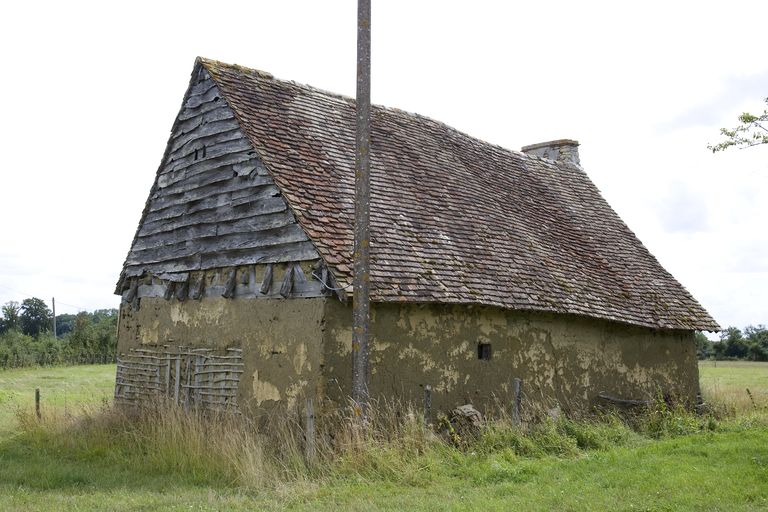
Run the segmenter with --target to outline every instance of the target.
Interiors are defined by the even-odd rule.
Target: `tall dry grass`
[[[719,416],[724,417],[735,417],[740,415],[749,414],[756,412],[768,412],[768,395],[764,392],[758,392],[752,391],[748,388],[737,388],[733,386],[727,386],[723,385],[718,382],[714,382],[701,386],[701,393],[705,403]]]
[[[349,413],[351,408],[324,409],[317,417],[315,458],[307,460],[303,419],[296,411],[255,421],[241,416],[190,411],[161,400],[147,407],[132,410],[106,404],[71,416],[44,410],[42,420],[27,411],[18,413],[21,434],[29,443],[64,456],[125,464],[149,474],[177,474],[196,482],[256,490],[265,489],[288,493],[300,486],[317,486],[331,478],[394,482],[424,485],[438,474],[466,461],[468,457],[501,453],[510,458],[547,456],[572,457],[590,450],[604,450],[619,446],[628,446],[663,437],[686,435],[748,421],[768,425],[768,405],[744,401],[716,390],[706,390],[709,409],[702,414],[670,406],[661,400],[645,410],[629,414],[606,411],[578,418],[567,416],[550,407],[537,410],[529,403],[522,424],[514,425],[507,406],[500,404],[480,429],[458,429],[444,417],[428,426],[417,406],[390,401],[374,402],[363,425]]]
[[[443,442],[424,426],[423,418],[411,407],[385,402],[375,404],[367,415],[364,429],[360,428],[360,422],[352,419],[346,408],[336,409],[318,418],[315,439],[315,457],[307,460],[305,433],[302,419],[296,412],[255,420],[238,415],[187,410],[163,399],[142,408],[128,408],[105,404],[96,408],[86,408],[74,415],[45,409],[40,420],[30,411],[18,411],[19,431],[31,444],[81,459],[104,457],[133,465],[137,471],[167,474],[179,473],[194,481],[209,482],[252,489],[279,489],[287,484],[314,484],[328,477],[356,475],[368,478],[397,480],[408,479],[410,462]]]

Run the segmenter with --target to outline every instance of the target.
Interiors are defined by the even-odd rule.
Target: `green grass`
[[[118,421],[101,425],[97,412],[78,423],[71,418],[58,427],[38,426],[28,417],[13,435],[0,436],[0,509],[9,511],[120,510],[436,510],[476,510],[747,511],[768,510],[768,419],[763,409],[765,401],[723,418],[702,418],[669,411],[656,412],[636,432],[614,417],[596,421],[546,423],[523,434],[503,426],[489,431],[465,450],[404,432],[398,444],[379,443],[361,452],[348,452],[315,474],[289,478],[278,475],[270,485],[242,485],[228,471],[219,471],[217,464],[228,464],[226,459],[207,457],[206,451],[220,451],[212,438],[195,447],[187,440],[167,449],[152,440],[150,430],[133,431]],[[64,414],[63,389],[67,389],[67,412],[74,414],[79,404],[98,404],[113,391],[114,366],[14,370],[0,373],[0,389],[15,393],[0,406],[0,421],[7,416],[6,425],[16,425],[4,405],[31,407],[34,387],[48,388],[50,415]],[[718,364],[717,368],[701,365],[702,386],[712,401],[745,393],[742,388],[763,392],[768,365]],[[187,446],[201,452],[179,454],[177,448]],[[181,432],[162,441],[173,446]],[[195,463],[208,461],[210,469]]]
[[[59,411],[69,414],[76,414],[85,406],[99,403],[112,397],[114,390],[115,364],[90,365],[62,367],[25,368],[0,370],[0,440],[16,431],[15,417],[17,409],[34,410],[35,389],[39,387],[41,394],[41,410],[50,412]]]
[[[78,458],[17,444],[0,448],[0,493],[4,510],[291,510],[537,510],[693,510],[754,511],[768,509],[768,429],[760,428],[693,435],[601,451],[588,452],[579,457],[564,459],[549,457],[535,459],[515,458],[501,452],[490,456],[449,451],[441,457],[433,454],[408,465],[417,470],[420,463],[435,463],[434,467],[422,466],[424,475],[412,481],[337,476],[318,483],[296,483],[281,489],[247,492],[225,485],[142,471],[106,457]]]
[[[701,361],[699,365],[702,392],[706,399],[707,395],[716,396],[720,399],[736,409],[747,409],[768,404],[768,362],[728,361]],[[750,399],[747,389],[753,394]]]
[[[768,362],[732,361],[700,361],[699,366],[702,386],[721,386],[725,388],[742,391],[747,388],[754,392],[768,393]]]

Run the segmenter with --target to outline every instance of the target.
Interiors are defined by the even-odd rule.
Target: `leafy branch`
[[[758,145],[768,144],[768,129],[765,124],[768,120],[768,109],[765,109],[760,115],[756,115],[746,112],[740,115],[738,119],[741,124],[733,129],[721,128],[720,132],[726,139],[715,145],[711,144],[707,146],[714,153],[727,149],[730,147],[735,146],[741,149]],[[765,98],[766,105],[768,105],[768,98]]]

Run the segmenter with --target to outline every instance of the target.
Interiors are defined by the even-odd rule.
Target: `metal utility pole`
[[[370,315],[370,279],[369,258],[370,236],[369,225],[370,203],[370,54],[371,0],[358,0],[357,61],[356,128],[355,206],[353,300],[353,328],[352,351],[353,358],[352,397],[355,403],[357,413],[364,415],[368,405],[368,350]]]
[[[55,298],[52,298],[52,303],[53,323],[53,332],[54,338],[57,338],[57,332],[56,317]]]

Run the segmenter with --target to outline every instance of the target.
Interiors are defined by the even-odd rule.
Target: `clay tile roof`
[[[395,109],[372,107],[371,300],[493,305],[505,308],[583,315],[654,328],[716,330],[719,326],[695,299],[657,261],[615,213],[580,167],[530,156],[483,142],[432,119]],[[350,285],[352,271],[355,109],[354,100],[297,83],[279,80],[263,72],[206,59],[197,60],[211,75],[296,216],[341,285]]]

